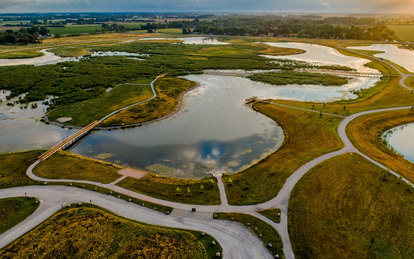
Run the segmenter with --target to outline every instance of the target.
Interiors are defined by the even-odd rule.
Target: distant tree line
[[[315,19],[293,17],[255,16],[230,16],[202,22],[196,25],[194,29],[195,33],[222,35],[237,35],[268,36],[310,38],[337,39],[379,40],[389,40],[394,39],[394,32],[390,30],[384,25],[371,18],[338,17],[322,18],[313,18]]]
[[[17,31],[9,30],[4,31],[0,31],[0,44],[19,44],[40,43],[41,41],[41,35],[45,36],[49,34],[49,30],[45,27],[41,27],[33,26],[29,28],[21,28],[21,29]]]

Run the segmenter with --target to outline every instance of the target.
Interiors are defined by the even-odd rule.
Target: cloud
[[[32,2],[31,0],[16,0],[12,1],[8,0],[0,0],[0,9],[4,9],[9,7],[12,6],[18,5],[25,4]]]
[[[0,8],[2,12],[74,12],[78,11],[89,12],[98,12],[103,11],[112,12],[138,12],[153,11],[157,12],[174,11],[220,12],[231,11],[245,11],[249,12],[262,11],[266,12],[279,11],[293,12],[297,11],[302,12],[356,12],[361,13],[365,12],[369,13],[376,12],[400,12],[398,11],[410,12],[414,12],[414,4],[413,0],[314,0],[292,0],[288,1],[282,0],[257,0],[253,1],[249,0],[159,0],[155,1],[143,0],[80,0],[0,0]]]

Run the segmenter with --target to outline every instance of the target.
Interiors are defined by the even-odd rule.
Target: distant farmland
[[[60,35],[80,34],[91,33],[100,32],[103,30],[102,29],[101,25],[80,25],[76,26],[56,27],[49,27],[50,32],[51,34]]]
[[[396,36],[400,39],[404,41],[414,41],[414,25],[388,25],[388,28],[395,32]]]

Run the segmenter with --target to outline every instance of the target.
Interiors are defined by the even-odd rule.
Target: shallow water
[[[40,66],[45,65],[56,64],[62,62],[75,61],[79,61],[79,58],[73,57],[61,57],[57,56],[53,53],[46,50],[41,50],[40,52],[44,54],[43,56],[39,57],[32,58],[16,59],[0,59],[0,66],[8,66],[27,65],[31,65]]]
[[[17,98],[7,101],[4,98],[10,93],[6,91],[0,91],[0,100],[3,100],[0,104],[0,130],[1,134],[0,143],[0,153],[6,152],[30,150],[35,149],[46,149],[54,145],[66,137],[75,132],[75,130],[62,129],[58,127],[47,125],[40,121],[46,110],[46,106],[41,103],[43,102],[37,102],[38,108],[34,109],[28,108],[24,110],[21,109],[19,104],[12,107],[6,105],[18,99]]]
[[[346,66],[354,69],[359,72],[364,73],[379,73],[379,71],[363,66],[371,61],[370,60],[349,56],[343,55],[333,48],[320,45],[304,43],[288,42],[289,43],[282,42],[280,43],[265,43],[271,46],[277,47],[301,49],[306,51],[305,53],[293,55],[284,55],[278,56],[264,55],[265,57],[275,59],[295,60],[300,61],[323,65],[331,65]]]
[[[139,39],[143,41],[160,40],[179,40],[183,42],[181,43],[187,44],[206,45],[227,45],[232,43],[227,42],[223,42],[216,39],[217,38],[209,37],[186,37],[184,38],[147,38]]]
[[[99,52],[95,52],[91,53],[91,57],[97,57],[114,56],[119,56],[136,57],[147,57],[150,55],[146,54],[132,53],[116,51],[105,51],[107,52],[101,51],[97,51]]]
[[[406,49],[399,48],[398,46],[390,44],[374,44],[370,46],[365,46],[347,47],[353,49],[365,50],[378,51],[383,51],[384,53],[376,54],[373,56],[389,60],[390,61],[403,67],[409,71],[414,73],[414,51]]]
[[[75,57],[62,57],[58,56],[53,53],[46,50],[39,51],[45,54],[40,57],[21,59],[0,59],[0,66],[5,66],[28,65],[32,65],[39,66],[55,64],[63,62],[67,62],[71,61],[78,62],[84,58],[88,58],[87,56]],[[91,57],[119,56],[124,56],[136,59],[137,60],[145,60],[136,58],[138,57],[146,57],[150,56],[147,54],[131,53],[114,51],[116,52],[108,51],[106,52],[100,51],[91,53]]]
[[[414,162],[414,123],[411,123],[394,128],[385,132],[383,138],[385,138],[388,143],[389,147],[390,147],[398,153],[405,157],[408,161]]]

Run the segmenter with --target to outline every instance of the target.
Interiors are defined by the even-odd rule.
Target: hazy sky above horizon
[[[345,13],[403,13],[414,14],[414,0],[292,0],[288,1],[284,0],[158,0],[154,1],[142,0],[119,0],[115,1],[111,0],[0,0],[0,12],[4,13],[9,12],[145,12],[149,11],[158,12],[184,12],[188,11],[205,12],[308,12],[315,12],[332,13],[336,12]]]

